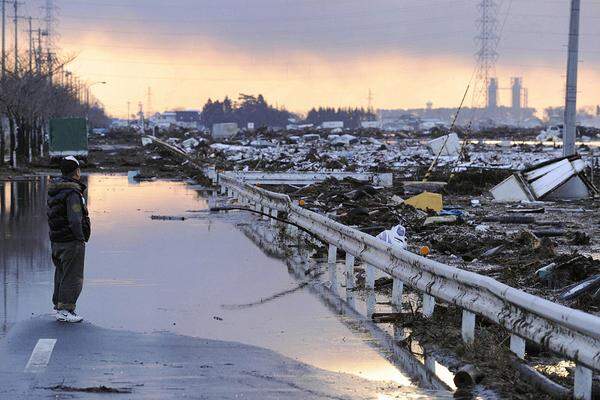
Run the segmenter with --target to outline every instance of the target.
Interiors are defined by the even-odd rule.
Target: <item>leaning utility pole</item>
[[[576,154],[575,142],[576,140],[576,113],[578,62],[579,38],[580,4],[580,0],[571,0],[570,25],[568,51],[568,56],[566,93],[564,117],[563,148],[563,155],[568,156]]]

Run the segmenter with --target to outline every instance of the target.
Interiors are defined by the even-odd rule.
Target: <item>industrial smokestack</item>
[[[522,101],[521,103],[522,95],[521,97],[522,91],[522,78],[518,77],[511,78],[512,90],[512,107],[513,111],[520,111],[522,107]]]
[[[496,109],[498,105],[498,79],[496,78],[491,78],[488,87],[487,106],[488,110],[496,110]]]

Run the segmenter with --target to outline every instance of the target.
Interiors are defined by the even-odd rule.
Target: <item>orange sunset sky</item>
[[[69,68],[87,82],[106,81],[107,85],[95,85],[91,90],[112,115],[126,116],[128,100],[133,113],[141,100],[147,109],[147,90],[152,89],[151,112],[176,108],[199,109],[208,98],[237,97],[238,93],[264,94],[268,101],[296,112],[306,112],[311,106],[366,106],[369,88],[373,92],[375,108],[423,107],[429,99],[436,106],[456,106],[474,73],[478,9],[476,0],[375,0],[367,2],[355,0],[221,0],[217,1],[165,0],[82,0],[73,2],[57,1],[60,39],[56,40],[62,54],[75,57]],[[502,88],[509,88],[511,76],[522,76],[529,91],[529,105],[540,109],[563,104],[569,5],[567,0],[546,1],[538,0],[516,1],[498,0],[499,58],[496,71]],[[600,63],[600,2],[582,0],[579,106],[599,105]],[[500,104],[509,105],[509,91],[500,90]],[[470,97],[468,107],[477,102]]]

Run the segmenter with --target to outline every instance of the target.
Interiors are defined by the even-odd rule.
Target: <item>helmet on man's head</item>
[[[71,156],[67,156],[67,157],[62,158],[60,162],[60,167],[62,174],[66,176],[70,175],[81,166],[79,162],[75,157]]]

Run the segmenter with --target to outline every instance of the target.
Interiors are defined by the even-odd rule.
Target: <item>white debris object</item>
[[[432,153],[437,156],[438,154],[442,156],[458,156],[460,152],[460,141],[457,134],[453,133],[435,139],[428,142],[428,146]]]
[[[347,146],[351,144],[355,143],[359,140],[354,136],[349,134],[343,134],[345,135],[338,136],[331,139],[331,144],[335,146]],[[331,135],[329,136],[333,136],[335,135]]]
[[[392,205],[393,204],[399,205],[403,203],[404,203],[404,199],[397,195],[393,195],[391,198]]]
[[[191,138],[186,140],[181,143],[182,147],[189,153],[190,152],[200,144],[200,141],[194,138]]]
[[[527,185],[527,184],[519,174],[514,174],[509,177],[493,188],[491,189],[491,193],[495,200],[499,202],[510,202],[531,201],[535,200]]]
[[[584,174],[586,164],[578,155],[550,160],[539,164],[520,173],[515,173],[492,189],[491,193],[496,201],[506,202],[525,201],[533,201],[551,199],[582,199],[597,194],[597,190]]]
[[[475,226],[475,230],[478,232],[483,232],[481,233],[487,232],[490,228],[490,226],[489,225],[481,224]]]
[[[238,133],[239,129],[237,123],[220,123],[213,125],[212,133],[212,137],[216,139],[230,138],[234,136]]]
[[[549,127],[540,133],[536,138],[537,140],[541,142],[548,141],[556,141],[562,137],[562,128],[558,126],[553,126]]]
[[[145,136],[141,138],[141,140],[142,146],[146,146],[152,144],[153,142],[153,140],[149,137]]]
[[[402,249],[406,249],[407,244],[406,243],[406,232],[405,228],[401,225],[397,225],[390,229],[391,230],[386,230],[377,235],[377,238],[385,242],[386,243],[394,245]]]

